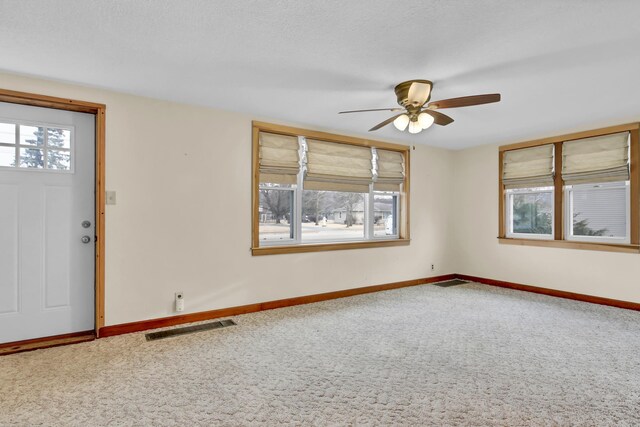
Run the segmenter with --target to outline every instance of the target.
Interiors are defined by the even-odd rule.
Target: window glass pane
[[[44,154],[43,150],[36,148],[20,148],[20,167],[25,168],[44,168]]]
[[[16,140],[15,139],[15,124],[4,123],[0,123],[0,143],[15,144]]]
[[[22,145],[31,145],[44,146],[44,128],[42,127],[29,126],[25,125],[20,125],[20,139],[19,143]]]
[[[47,140],[48,147],[63,148],[69,149],[71,145],[70,142],[71,131],[66,129],[48,128],[47,130],[48,138],[48,142]]]
[[[0,166],[10,167],[15,166],[15,148],[13,147],[0,146]]]
[[[295,185],[290,184],[270,183],[260,183],[260,188],[263,189],[273,189],[277,188],[288,189],[293,189],[297,186],[294,184]]]
[[[530,193],[519,193],[511,194],[512,212],[511,224],[513,233],[550,235],[552,232],[553,192],[532,192]]]
[[[627,233],[627,204],[626,189],[623,183],[617,183],[583,187],[574,187],[571,192],[572,196],[573,236],[595,236],[625,238]]]
[[[289,240],[293,238],[293,220],[294,191],[274,188],[266,188],[258,190],[260,194],[259,215],[259,237],[260,241],[274,241]]]
[[[70,170],[70,152],[66,151],[52,150],[48,150],[47,156],[47,169]]]
[[[302,194],[302,241],[313,241],[335,241],[347,239],[364,239],[364,205],[365,195],[361,193],[304,190]]]
[[[377,237],[393,236],[398,234],[397,227],[397,220],[396,216],[397,210],[398,197],[397,193],[386,192],[382,193],[376,192],[374,195],[374,211],[373,218],[374,236]]]

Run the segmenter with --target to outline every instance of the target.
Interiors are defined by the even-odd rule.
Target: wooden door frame
[[[106,105],[97,103],[55,97],[30,93],[8,90],[0,88],[0,102],[19,104],[93,114],[95,118],[95,228],[96,237],[95,258],[95,336],[99,338],[99,331],[104,325],[105,255],[105,131]]]

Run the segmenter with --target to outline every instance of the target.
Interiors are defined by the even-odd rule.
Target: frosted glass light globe
[[[432,116],[427,113],[424,112],[418,115],[418,122],[420,125],[422,129],[426,129],[430,127],[434,122],[434,120],[433,116]]]
[[[422,131],[422,128],[418,121],[411,121],[409,124],[409,132],[413,134],[416,134]]]
[[[398,130],[403,131],[407,128],[408,125],[410,120],[408,115],[404,114],[396,118],[393,122],[394,125]]]

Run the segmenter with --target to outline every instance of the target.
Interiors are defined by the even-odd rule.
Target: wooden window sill
[[[550,247],[571,249],[590,250],[615,252],[628,253],[640,253],[640,245],[602,243],[569,241],[565,240],[550,240],[530,239],[512,238],[498,237],[499,244],[505,244],[527,246]]]
[[[402,246],[408,246],[410,243],[410,239],[396,239],[392,240],[368,241],[354,242],[332,243],[310,244],[303,244],[284,246],[274,246],[256,247],[252,248],[252,256],[279,254],[303,253],[312,252],[327,251],[353,249],[368,248]]]

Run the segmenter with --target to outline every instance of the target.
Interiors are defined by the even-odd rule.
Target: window
[[[282,185],[275,183],[265,183],[260,185],[259,195],[260,199],[259,210],[259,232],[261,240],[272,242],[291,242],[294,238],[294,230],[292,220],[294,216],[295,190],[295,186],[289,185]]]
[[[534,245],[541,245],[630,252],[640,252],[640,175],[637,169],[640,165],[639,124],[630,124],[599,130],[500,147],[500,243],[524,244],[528,241],[537,241]]]
[[[553,187],[507,190],[507,237],[519,237],[547,239],[553,239]]]
[[[503,167],[502,184],[507,189],[504,195],[506,199],[506,236],[511,237],[538,239],[553,239],[553,209],[554,156],[555,146],[548,144],[539,146],[509,151],[503,155]]]
[[[254,122],[254,205],[253,254],[262,254],[408,244],[407,208],[408,204],[408,147],[298,129]]]
[[[373,195],[373,232],[374,237],[381,238],[389,238],[398,237],[399,199],[400,194],[397,192],[383,192],[375,191]]]
[[[302,194],[303,204],[302,214],[301,237],[301,242],[324,242],[353,240],[358,241],[365,239],[365,204],[366,194],[359,192],[348,192],[303,190]]]
[[[629,243],[629,200],[630,196],[629,181],[624,182],[595,184],[585,184],[566,187],[566,195],[568,210],[566,217],[568,234],[567,239],[579,241],[589,241],[607,243]]]
[[[9,122],[0,120],[0,168],[4,168],[59,171],[72,171],[72,129],[55,126],[49,126],[45,124],[30,124]]]

